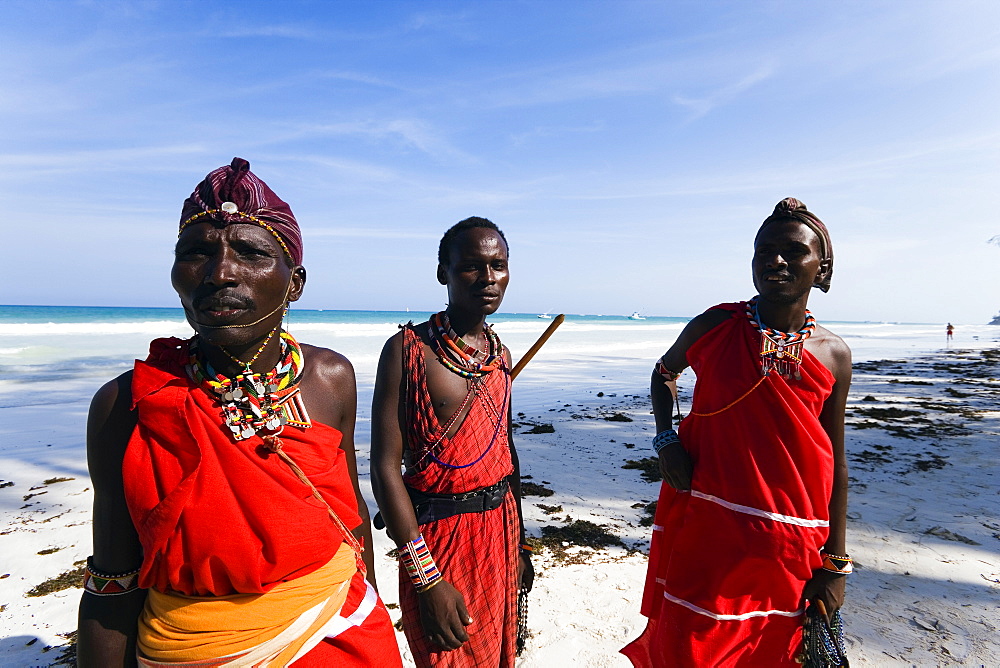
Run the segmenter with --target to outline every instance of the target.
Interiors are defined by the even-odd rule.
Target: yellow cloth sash
[[[192,597],[149,590],[138,628],[139,666],[198,666],[204,668],[222,666],[285,666],[305,654],[326,636],[326,627],[342,608],[357,568],[354,551],[347,543],[343,543],[331,561],[313,573],[278,585],[265,594],[238,594],[216,597]]]

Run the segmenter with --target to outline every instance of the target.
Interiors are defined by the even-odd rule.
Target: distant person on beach
[[[152,341],[149,357],[100,389],[92,402],[87,431],[88,460],[95,492],[94,553],[88,561],[80,610],[78,656],[80,666],[166,665],[317,666],[402,666],[391,622],[373,586],[370,524],[357,481],[353,436],[356,410],[355,375],[349,360],[334,351],[299,343],[281,327],[289,303],[298,300],[306,282],[300,229],[288,206],[239,159],[208,174],[183,205],[171,279],[195,335],[191,339],[163,338]]]
[[[954,326],[949,322],[946,327],[946,342],[951,342],[953,338],[954,330]]]
[[[498,310],[509,280],[507,243],[501,231],[488,219],[473,217],[459,222],[445,233],[439,246],[437,279],[448,291],[448,308],[416,326],[410,322],[386,342],[379,363],[372,409],[372,482],[385,526],[399,549],[400,595],[403,629],[417,666],[480,667],[513,667],[516,651],[518,589],[530,590],[533,577],[520,509],[520,473],[510,429],[510,354],[484,319]]]
[[[844,341],[816,323],[806,306],[812,286],[828,291],[833,270],[833,254],[827,227],[800,202],[789,197],[778,204],[756,233],[751,273],[758,295],[749,301],[718,305],[693,319],[655,367],[651,393],[658,433],[653,442],[664,479],[657,506],[642,613],[649,618],[644,633],[621,651],[637,666],[795,666],[801,650],[805,606],[819,598],[831,615],[844,603],[844,576],[853,569],[845,548],[847,469],[844,451],[844,412],[851,376],[851,353]],[[690,365],[697,375],[692,408],[675,434],[672,424],[677,391],[675,379]]]

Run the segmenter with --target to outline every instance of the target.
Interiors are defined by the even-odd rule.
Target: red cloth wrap
[[[519,525],[516,501],[509,491],[502,506],[491,511],[458,515],[419,526],[426,543],[444,578],[463,594],[473,624],[467,628],[470,638],[460,649],[446,652],[428,641],[421,625],[416,592],[406,572],[400,567],[400,600],[404,631],[417,666],[455,667],[491,666],[512,667],[515,659],[517,614],[517,572]],[[407,485],[431,494],[456,494],[492,485],[513,472],[507,429],[507,411],[504,401],[510,382],[506,370],[497,370],[484,376],[481,384],[498,410],[503,410],[501,427],[491,448],[477,464],[461,469],[447,468],[427,457],[418,472],[409,469],[403,476]],[[404,370],[406,386],[407,428],[406,447],[417,461],[442,435],[444,426],[439,424],[427,389],[424,348],[418,336],[409,328],[404,328]],[[465,465],[481,457],[493,438],[497,420],[477,398],[454,436],[444,439],[434,453],[440,459],[450,464]]]
[[[664,482],[659,495],[642,611],[650,619],[642,636],[621,651],[637,666],[794,666],[801,642],[803,587],[821,565],[819,551],[828,537],[828,526],[804,526],[737,511],[691,493],[677,492]],[[800,519],[809,524],[828,522],[833,479],[832,443],[818,419],[835,378],[812,354],[805,350],[800,380],[788,381],[773,373],[743,399],[739,398],[761,380],[759,360],[760,336],[745,317],[745,303],[718,305],[734,315],[691,345],[686,357],[697,375],[691,414],[680,423],[679,435],[694,464],[691,490],[735,504]],[[766,614],[739,619],[718,619],[695,612],[665,594],[717,615],[745,615],[778,610],[792,615]]]
[[[212,395],[192,383],[184,369],[189,357],[187,341],[172,338],[153,340],[147,361],[136,361],[132,384],[133,404],[138,410],[138,422],[123,460],[123,473],[126,501],[144,551],[139,586],[197,596],[265,592],[278,583],[306,575],[330,560],[344,539],[325,508],[277,455],[265,451],[259,436],[236,442],[224,427],[221,409]],[[304,472],[349,529],[360,525],[356,499],[340,442],[340,431],[315,422],[309,430],[287,426],[280,435],[285,450]]]

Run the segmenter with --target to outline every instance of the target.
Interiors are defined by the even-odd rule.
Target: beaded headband
[[[287,257],[295,264],[295,259],[282,236],[270,225],[266,222],[252,215],[238,211],[235,207],[236,205],[230,202],[225,202],[220,209],[211,209],[200,212],[193,215],[181,222],[178,233],[178,237],[182,234],[184,230],[189,224],[193,223],[206,216],[211,217],[221,213],[227,213],[231,216],[252,222],[266,229],[273,235],[280,245]],[[233,206],[227,208],[227,205]]]

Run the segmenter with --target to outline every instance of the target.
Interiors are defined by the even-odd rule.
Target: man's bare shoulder
[[[716,327],[732,317],[732,312],[724,309],[713,307],[693,318],[685,327],[683,333],[683,337],[687,344],[692,343]]]
[[[814,339],[814,343],[819,344],[830,356],[839,361],[851,362],[851,350],[841,337],[821,325],[818,324],[811,338]]]
[[[105,421],[114,417],[123,417],[116,414],[122,413],[122,407],[128,407],[127,412],[131,412],[131,391],[133,371],[129,370],[104,384],[95,394],[90,404],[90,419]]]
[[[338,386],[345,382],[353,386],[355,377],[354,368],[350,361],[342,354],[330,349],[308,344],[301,344],[306,367],[304,372],[306,377],[320,380],[326,385]]]

